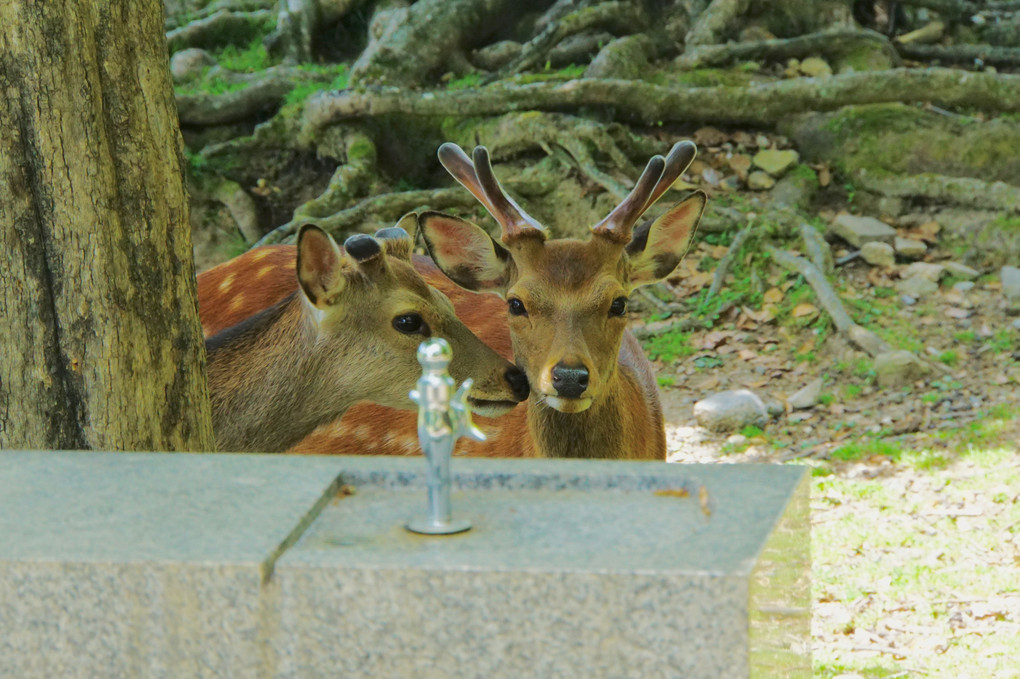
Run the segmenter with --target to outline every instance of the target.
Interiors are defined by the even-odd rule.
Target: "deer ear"
[[[632,239],[626,248],[631,263],[630,284],[634,288],[662,280],[671,274],[686,253],[708,198],[703,192],[697,191],[667,210],[662,216],[635,229]]]
[[[332,238],[323,230],[313,225],[307,224],[302,226],[298,234],[297,245],[297,276],[301,289],[312,304],[317,307],[327,306],[330,299],[340,291],[344,284],[342,253]]]
[[[456,217],[436,212],[423,212],[418,219],[428,252],[440,270],[458,285],[472,291],[504,293],[507,285],[512,261],[509,252],[478,226]]]

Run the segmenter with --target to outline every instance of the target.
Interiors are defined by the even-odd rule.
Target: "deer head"
[[[215,430],[222,450],[285,449],[320,424],[337,418],[357,400],[406,409],[414,407],[408,395],[422,372],[415,355],[422,340],[433,335],[446,339],[454,351],[450,371],[456,379],[474,378],[470,400],[477,413],[493,416],[503,414],[528,395],[527,383],[522,373],[472,334],[457,318],[447,296],[427,284],[411,263],[412,242],[405,229],[417,226],[417,215],[409,214],[395,227],[378,231],[375,236],[355,235],[346,240],[342,251],[328,234],[313,225],[303,225],[298,235],[296,266],[298,290],[282,301],[207,340]],[[250,287],[259,287],[261,273],[240,278]],[[236,280],[229,272],[222,279],[229,287]],[[203,317],[215,315],[215,309],[205,308]],[[236,298],[256,291],[237,290]],[[259,267],[255,262],[233,266]]]
[[[439,268],[456,283],[470,290],[496,292],[507,301],[509,325],[516,359],[529,378],[533,396],[547,406],[563,413],[581,413],[616,389],[616,377],[629,295],[637,288],[669,277],[684,255],[706,203],[705,193],[695,192],[669,209],[659,218],[633,228],[646,210],[664,193],[692,162],[697,150],[692,142],[679,142],[666,157],[652,157],[630,194],[602,221],[591,227],[591,237],[586,240],[565,239],[549,240],[547,230],[527,214],[499,187],[485,147],[476,147],[471,160],[456,144],[444,144],[439,150],[440,161],[451,174],[480,201],[501,227],[500,243],[468,221],[435,212],[422,213],[420,221],[427,249]]]

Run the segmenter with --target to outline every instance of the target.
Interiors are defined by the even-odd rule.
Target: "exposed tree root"
[[[716,44],[723,42],[726,32],[735,19],[746,12],[750,4],[749,0],[712,0],[709,6],[699,14],[693,26],[686,36],[685,44],[688,49],[695,46]]]
[[[459,187],[433,190],[422,190],[381,194],[364,199],[351,207],[324,218],[306,218],[299,221],[295,220],[274,229],[257,242],[256,246],[279,243],[293,235],[301,224],[309,223],[314,224],[340,238],[361,230],[361,225],[370,220],[389,222],[394,222],[402,215],[408,212],[428,209],[441,210],[457,207],[462,208],[472,208],[478,203],[469,193]]]
[[[250,83],[243,89],[216,95],[206,94],[176,95],[180,123],[187,125],[216,125],[240,121],[262,112],[277,108],[287,94],[303,82],[329,82],[330,76],[284,66],[277,66],[252,74],[234,74],[230,80]]]
[[[258,10],[270,10],[279,0],[215,0],[199,9],[188,12],[182,17],[171,14],[166,17],[165,24],[166,31],[170,31],[197,19],[203,19],[225,10],[233,13],[242,12],[250,12]]]
[[[439,74],[456,59],[466,62],[464,52],[478,36],[512,10],[515,3],[511,0],[420,0],[404,10],[401,22],[395,22],[377,39],[371,42],[352,67],[351,82],[356,85],[379,83],[402,85],[412,85]]]
[[[273,13],[269,10],[260,9],[242,12],[223,9],[207,17],[193,21],[179,28],[173,29],[166,34],[168,48],[171,53],[189,47],[197,47],[208,48],[229,43],[231,36],[242,35],[250,31],[253,23],[272,19]]]
[[[537,110],[573,110],[587,106],[601,107],[620,120],[650,124],[663,121],[771,125],[795,113],[834,109],[853,104],[893,102],[931,102],[941,106],[974,108],[1003,112],[1020,112],[1020,75],[963,72],[950,69],[936,68],[921,70],[903,69],[839,75],[823,79],[805,78],[747,87],[716,87],[680,89],[624,80],[586,79],[557,84],[538,83],[521,85],[496,84],[474,90],[413,93],[395,88],[320,93],[308,100],[303,114],[305,123],[312,132],[342,119],[390,114],[417,116],[465,116],[494,115],[523,108]]]
[[[603,3],[574,12],[554,21],[549,22],[543,30],[524,46],[520,55],[512,60],[486,81],[488,82],[504,78],[531,68],[545,61],[550,50],[565,38],[586,31],[597,28],[607,28],[616,32],[632,32],[641,30],[645,22],[639,8],[634,3],[617,1]]]
[[[279,0],[276,16],[276,27],[265,39],[266,46],[270,53],[277,54],[288,62],[297,63],[314,61],[314,39],[316,34],[322,27],[331,25],[340,19],[363,0]]]
[[[688,69],[721,66],[737,61],[759,59],[778,61],[822,54],[830,58],[839,56],[868,44],[877,45],[887,52],[894,65],[901,65],[900,57],[888,39],[877,31],[840,29],[807,34],[787,39],[776,39],[752,42],[700,45],[688,50],[676,59],[676,63],[680,68]]]
[[[338,166],[322,194],[295,209],[292,223],[303,223],[309,220],[329,217],[347,207],[356,199],[366,194],[376,173],[376,148],[369,136],[361,132],[357,132],[348,136],[345,141],[347,162]]]
[[[802,221],[799,225],[799,231],[807,255],[811,262],[824,274],[829,275],[834,271],[834,264],[831,250],[818,230]]]
[[[1020,213],[1020,188],[1000,181],[988,182],[973,178],[953,177],[930,173],[907,176],[893,175],[877,175],[861,170],[853,174],[854,184],[862,189],[885,196],[904,198],[919,197],[935,202],[978,208],[993,209],[1011,213]]]
[[[985,65],[1020,67],[1020,48],[1012,47],[1000,47],[989,45],[956,45],[952,46],[907,44],[896,44],[896,49],[903,57],[921,61],[938,61],[943,63],[972,64],[979,62]]]
[[[882,339],[869,330],[855,323],[846,311],[836,293],[821,270],[806,258],[794,255],[774,246],[766,244],[763,248],[778,264],[803,276],[813,289],[820,304],[832,319],[836,327],[851,343],[872,356],[890,351],[891,347]]]

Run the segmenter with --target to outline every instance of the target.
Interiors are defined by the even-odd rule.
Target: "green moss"
[[[643,342],[647,354],[653,360],[660,360],[666,363],[670,363],[679,358],[692,355],[695,351],[690,342],[690,334],[677,331],[673,331],[654,336]]]
[[[221,67],[230,71],[250,73],[265,69],[276,63],[268,54],[263,44],[261,37],[253,40],[245,46],[229,45],[212,54]]]

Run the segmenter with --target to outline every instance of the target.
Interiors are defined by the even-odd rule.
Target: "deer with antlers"
[[[412,242],[404,227],[415,228],[418,218],[411,213],[395,227],[348,238],[342,251],[324,231],[308,224],[299,231],[297,248],[280,246],[257,249],[198,276],[199,305],[207,340],[208,372],[217,445],[222,451],[284,451],[321,425],[335,421],[356,401],[365,400],[396,408],[412,409],[408,394],[421,374],[415,353],[422,339],[433,335],[445,338],[455,351],[450,373],[459,380],[471,377],[475,383],[469,398],[475,411],[490,415],[504,414],[528,395],[527,383],[522,372],[478,339],[456,318],[451,302],[416,273],[411,261]]]
[[[458,452],[493,457],[539,456],[632,459],[665,459],[665,443],[661,408],[651,366],[634,337],[624,328],[628,296],[633,289],[668,277],[684,255],[705,205],[705,195],[697,191],[667,210],[660,218],[633,228],[642,215],[688,167],[696,152],[693,143],[676,144],[666,157],[653,156],[630,194],[607,218],[593,227],[589,240],[549,239],[546,231],[501,190],[483,146],[474,150],[474,162],[455,145],[445,144],[438,153],[443,166],[482,203],[501,226],[501,243],[465,220],[434,212],[424,213],[419,220],[432,261],[415,256],[414,266],[427,282],[448,295],[458,315],[472,331],[507,358],[512,353],[531,381],[532,391],[526,408],[518,407],[499,419],[478,418],[489,440],[484,443],[464,442]],[[361,452],[381,454],[416,453],[414,414],[360,404],[351,408],[340,422],[323,426],[290,449],[295,452]],[[264,273],[264,287],[286,279],[286,264]],[[204,326],[214,328],[218,317],[200,304]]]

